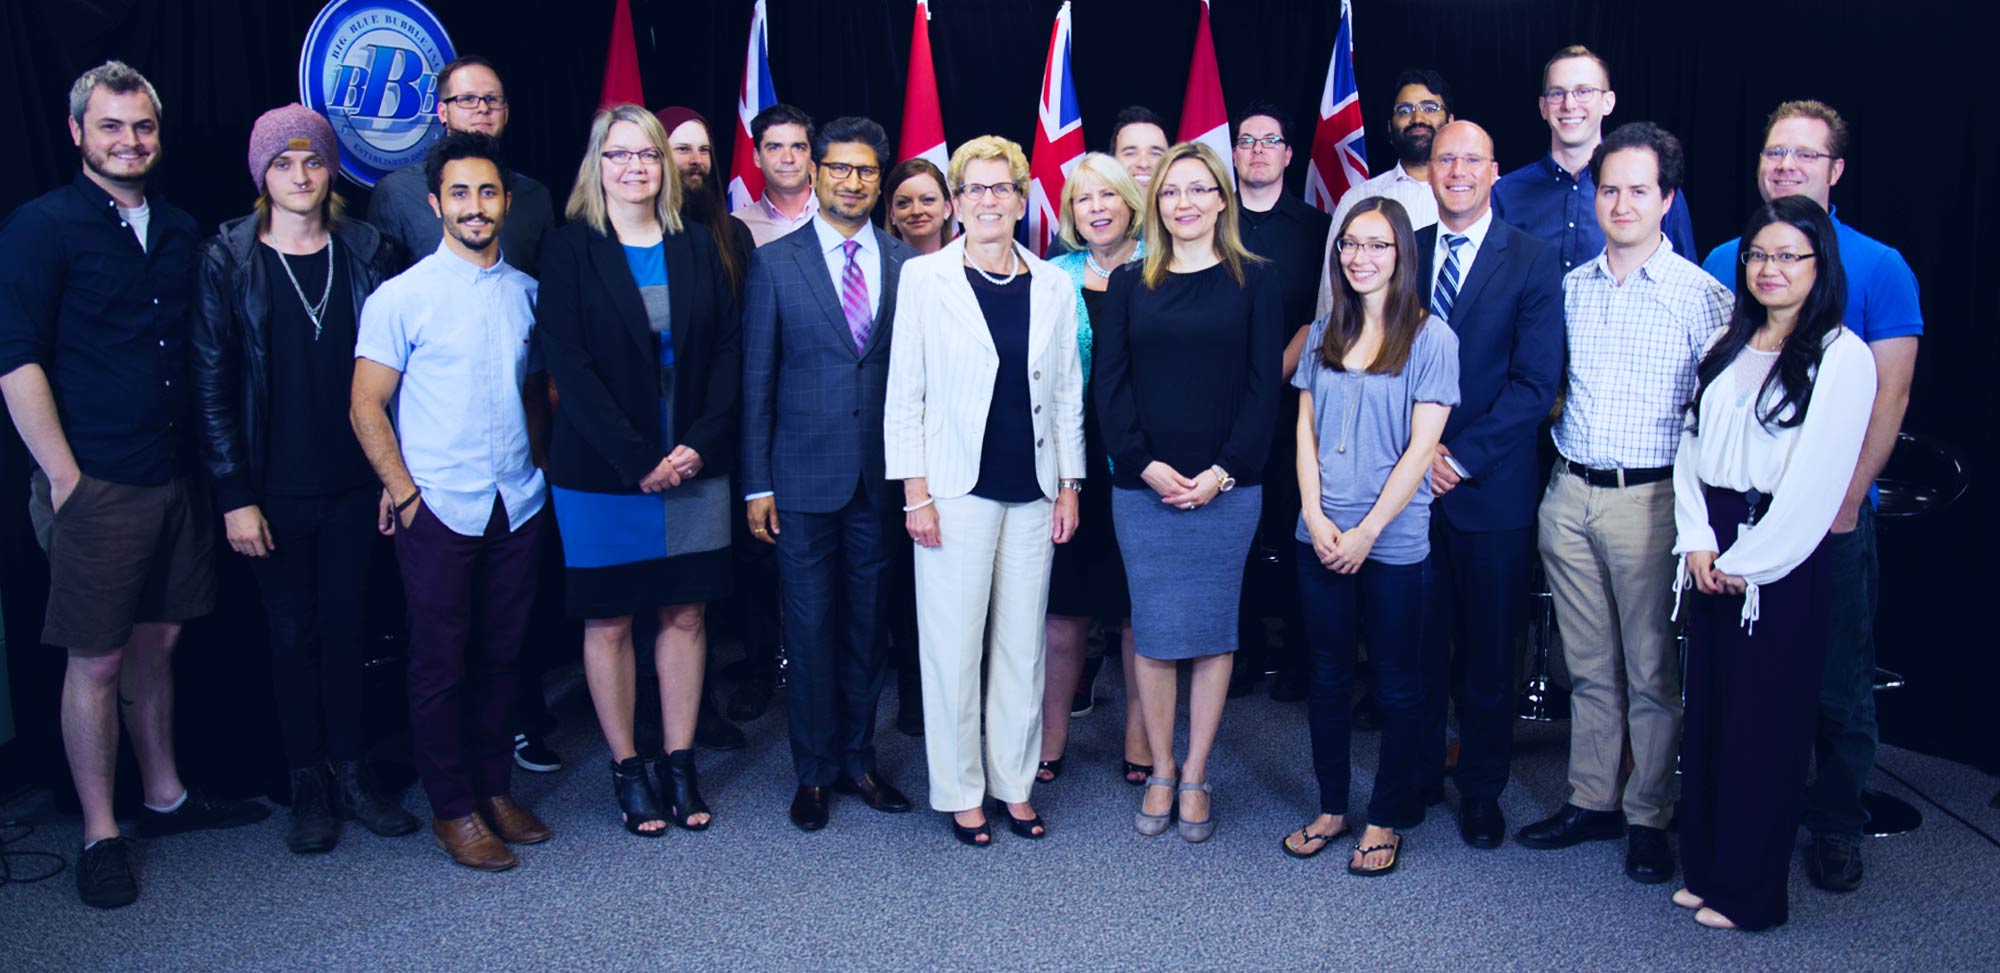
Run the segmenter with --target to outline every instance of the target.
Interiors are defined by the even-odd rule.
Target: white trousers
[[[1007,802],[1026,802],[1035,779],[1042,737],[1041,706],[1045,674],[1045,610],[1054,549],[1051,538],[1053,502],[1043,500],[1006,504],[969,495],[934,501],[939,516],[940,547],[915,547],[914,568],[930,802],[935,810],[957,812],[980,806],[987,793]],[[982,657],[989,660],[984,698],[984,767],[981,743]]]

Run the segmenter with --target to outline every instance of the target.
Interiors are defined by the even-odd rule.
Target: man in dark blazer
[[[1461,746],[1455,778],[1461,798],[1459,822],[1461,838],[1478,849],[1498,847],[1506,828],[1497,800],[1508,779],[1513,725],[1514,637],[1525,616],[1538,496],[1537,435],[1557,396],[1564,369],[1564,328],[1561,277],[1556,250],[1493,216],[1489,192],[1498,173],[1491,136],[1473,122],[1457,121],[1442,127],[1434,138],[1428,176],[1438,203],[1439,223],[1416,233],[1418,280],[1426,288],[1433,313],[1447,321],[1460,340],[1461,403],[1450,415],[1430,475],[1435,498],[1431,537],[1438,621],[1426,634],[1432,691],[1428,733],[1437,762],[1425,777],[1426,800],[1441,799],[1449,657],[1454,650],[1462,680],[1457,695]]]
[[[892,544],[901,542],[899,487],[885,480],[882,430],[895,296],[901,263],[916,253],[869,222],[890,157],[886,132],[866,118],[841,118],[825,124],[812,139],[819,210],[807,225],[755,251],[745,291],[743,489],[752,536],[776,545],[789,652],[787,700],[791,746],[798,787],[789,812],[794,825],[809,832],[826,826],[831,788],[857,794],[876,811],[902,812],[911,804],[877,769],[873,735],[885,664],[880,635]]]

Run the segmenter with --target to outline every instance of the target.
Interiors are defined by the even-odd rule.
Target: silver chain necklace
[[[997,287],[1003,287],[1012,282],[1020,273],[1021,262],[1017,258],[1016,253],[1010,248],[1008,255],[1010,260],[1009,265],[1013,269],[1003,278],[997,278],[983,269],[967,254],[965,262],[970,266],[984,279],[989,283]]]
[[[323,332],[322,318],[330,299],[334,274],[334,241],[329,233],[326,250],[328,259],[326,283],[321,297],[316,305],[309,301],[290,266],[285,254],[274,246],[272,248],[277,254],[296,295],[309,316],[314,329],[314,340],[317,341]]]
[[[1350,423],[1356,419],[1362,396],[1365,391],[1365,374],[1360,377],[1354,377],[1352,372],[1344,370],[1339,374],[1343,377],[1340,383],[1342,393],[1341,406],[1337,414],[1337,428],[1338,436],[1336,452],[1343,455],[1346,451]],[[1350,400],[1350,383],[1353,386]]]

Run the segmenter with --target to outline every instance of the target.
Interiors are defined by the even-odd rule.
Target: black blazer
[[[1433,504],[1453,528],[1475,532],[1525,528],[1535,523],[1539,483],[1536,436],[1562,385],[1565,362],[1565,328],[1560,266],[1556,249],[1495,217],[1454,302],[1449,324],[1459,338],[1461,403],[1452,410],[1440,441],[1470,476]],[[1416,233],[1419,280],[1428,301],[1439,223]]]
[[[633,492],[667,453],[660,434],[658,337],[652,330],[638,289],[619,241],[576,221],[550,233],[542,245],[535,334],[558,395],[547,475],[553,485],[592,492]],[[740,313],[707,228],[689,223],[682,232],[664,237],[676,378],[674,405],[676,427],[670,441],[696,450],[703,462],[700,478],[727,477],[733,469],[737,448],[740,396]]]

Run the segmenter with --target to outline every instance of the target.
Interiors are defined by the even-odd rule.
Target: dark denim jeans
[[[1819,699],[1815,753],[1816,773],[1808,791],[1805,824],[1813,836],[1859,845],[1869,818],[1861,802],[1861,792],[1873,768],[1879,735],[1873,686],[1876,654],[1874,630],[1879,584],[1874,510],[1864,502],[1854,532],[1829,535],[1823,546],[1831,562],[1833,599],[1830,629]]]
[[[1351,772],[1351,695],[1358,643],[1366,637],[1373,667],[1376,697],[1385,717],[1378,764],[1367,813],[1368,824],[1400,829],[1416,826],[1422,818],[1417,788],[1423,765],[1425,705],[1433,689],[1424,685],[1423,626],[1430,580],[1430,562],[1395,566],[1368,559],[1355,575],[1340,575],[1323,567],[1310,544],[1296,543],[1300,601],[1310,647],[1311,675],[1309,722],[1322,813],[1339,815],[1347,813]]]

